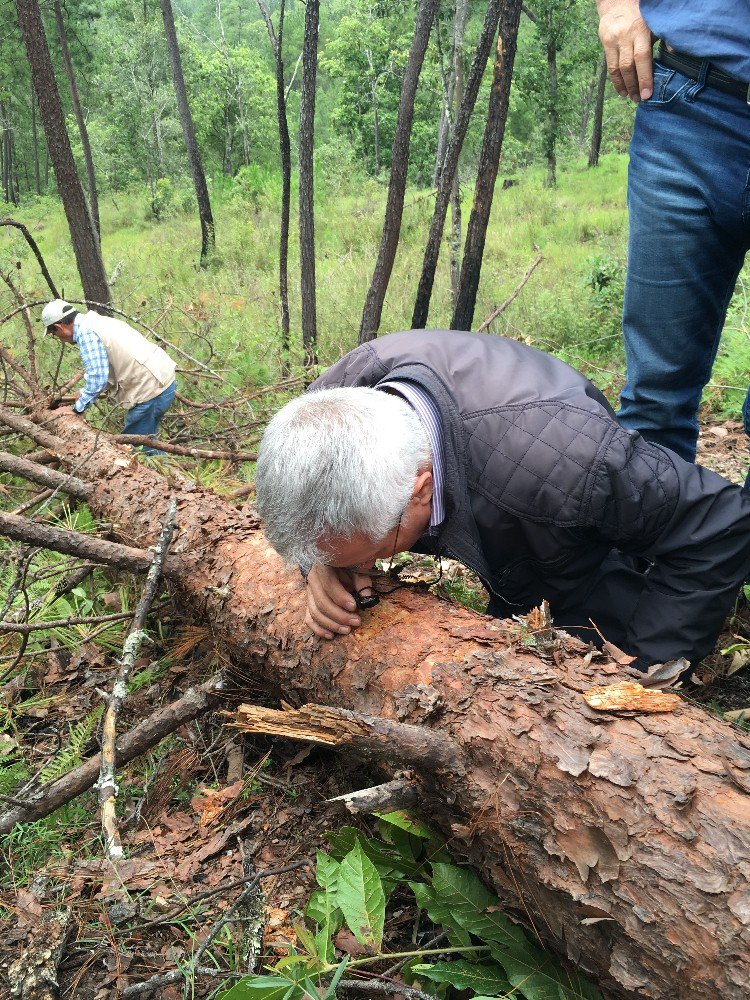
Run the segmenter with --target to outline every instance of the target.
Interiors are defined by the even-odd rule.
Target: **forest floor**
[[[29,962],[49,940],[45,922],[60,906],[70,907],[69,934],[59,972],[62,997],[98,1000],[121,995],[121,990],[199,959],[205,971],[187,988],[183,982],[162,985],[157,992],[164,1000],[215,995],[232,984],[221,970],[248,970],[247,950],[257,971],[287,954],[300,935],[298,925],[315,882],[315,852],[326,849],[327,837],[347,823],[345,810],[327,799],[378,782],[349,759],[324,750],[263,738],[236,738],[217,713],[186,726],[143,759],[134,761],[122,770],[119,804],[125,859],[116,865],[104,859],[96,798],[91,791],[47,819],[15,828],[2,846],[0,998],[10,997],[13,962]],[[91,642],[73,652],[52,643],[26,686],[23,710],[14,714],[21,696],[11,681],[0,689],[1,710],[14,721],[0,740],[0,762],[9,762],[18,743],[34,748],[40,767],[79,732],[83,720],[95,718],[101,690],[109,688],[117,671],[116,649],[109,653]],[[127,728],[213,671],[216,656],[205,632],[184,623],[161,634],[148,656],[136,665],[150,681],[126,699],[121,728]],[[750,707],[750,665],[726,675],[739,661],[719,652],[732,644],[750,644],[750,616],[746,609],[729,621],[715,652],[700,665],[687,695],[717,712]],[[747,463],[746,442],[739,422],[711,422],[703,428],[698,459],[737,483],[743,480]],[[418,946],[433,927],[423,926],[413,899],[389,910],[386,943],[391,951]],[[215,931],[215,927],[251,876],[261,874],[259,895],[250,899],[249,910]],[[228,700],[255,700],[251,679],[236,676]],[[363,954],[348,931],[336,936],[337,954]],[[95,727],[89,728],[86,753],[96,749]],[[249,931],[262,908],[256,944]],[[147,671],[156,662],[163,664],[153,677]]]

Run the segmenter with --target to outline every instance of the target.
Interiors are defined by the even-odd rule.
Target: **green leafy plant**
[[[349,826],[329,835],[330,853],[318,852],[316,874],[319,888],[313,892],[304,913],[307,923],[295,926],[298,947],[263,975],[243,979],[222,996],[222,1000],[303,1000],[307,997],[336,999],[336,987],[345,968],[362,970],[384,960],[405,959],[403,976],[431,995],[443,997],[449,987],[471,992],[475,1000],[484,1000],[510,994],[532,1000],[602,1000],[599,991],[580,974],[567,972],[501,912],[499,901],[471,871],[455,865],[439,840],[422,823],[402,811],[379,816],[379,837],[369,837]],[[397,952],[382,951],[388,899],[398,890],[410,888],[418,906],[435,926],[442,928],[449,943],[443,947]],[[363,949],[373,954],[335,964],[334,936],[346,926]]]

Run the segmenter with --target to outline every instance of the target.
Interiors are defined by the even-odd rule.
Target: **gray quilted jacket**
[[[495,336],[431,330],[395,333],[353,350],[313,383],[311,390],[341,386],[372,386],[391,379],[410,380],[429,393],[440,411],[444,436],[446,479],[446,518],[431,550],[463,562],[478,574],[492,595],[491,610],[499,616],[521,613],[547,599],[558,622],[594,606],[599,570],[613,549],[637,557],[647,572],[639,574],[638,592],[622,602],[625,619],[614,638],[643,665],[683,656],[694,662],[708,652],[750,566],[750,495],[708,470],[690,464],[620,426],[605,398],[585,377],[557,359],[518,342]]]

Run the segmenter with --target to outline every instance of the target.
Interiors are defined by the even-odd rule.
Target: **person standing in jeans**
[[[127,323],[91,310],[81,313],[64,300],[56,299],[46,305],[42,312],[42,322],[46,333],[50,333],[63,343],[74,344],[79,350],[85,371],[85,385],[70,409],[81,415],[105,389],[109,388],[115,399],[127,412],[122,433],[155,437],[165,413],[176,395],[175,363],[162,348],[150,342]],[[146,454],[158,454],[157,449],[145,448]]]
[[[709,379],[732,294],[750,244],[750,0],[625,0],[597,0],[602,41],[610,77],[619,94],[638,102],[630,153],[628,180],[629,241],[623,317],[627,372],[621,398],[620,423],[691,461],[695,461],[698,432],[697,414],[702,391]],[[750,436],[750,387],[743,405],[744,430]],[[652,59],[653,41],[660,40],[656,58]]]

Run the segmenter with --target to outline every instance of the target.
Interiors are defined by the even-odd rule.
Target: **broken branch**
[[[488,316],[478,328],[476,332],[483,332],[512,302],[518,295],[527,282],[538,265],[542,262],[543,256],[538,246],[533,246],[537,254],[535,259],[527,270],[522,279],[508,298]]]
[[[161,441],[146,435],[132,435],[121,434],[112,437],[118,443],[136,446],[145,446],[173,454],[191,457],[204,460],[219,459],[240,462],[248,461],[253,462],[257,460],[257,454],[251,452],[194,448]]]
[[[83,500],[87,499],[91,492],[91,486],[79,478],[61,473],[44,467],[26,459],[4,452],[0,452],[0,470],[49,488],[60,490],[70,496]]]
[[[9,226],[18,229],[23,235],[38,263],[41,271],[54,298],[59,298],[60,296],[58,292],[36,242],[25,225],[11,218],[0,219],[0,226]]]
[[[434,773],[447,771],[455,775],[463,773],[460,748],[454,741],[444,735],[427,728],[364,715],[347,710],[320,705],[307,704],[298,710],[281,711],[248,704],[238,706],[230,725],[245,732],[280,736],[328,745],[336,749],[352,749],[364,756],[403,764],[407,763],[430,769]]]
[[[145,636],[143,627],[160,582],[163,563],[173,534],[176,514],[176,500],[171,499],[160,537],[154,551],[153,560],[148,572],[145,586],[124,645],[120,668],[110,696],[103,727],[100,776],[97,782],[106,855],[111,860],[119,860],[123,855],[115,809],[117,789],[115,778],[117,721],[126,694],[129,677]]]
[[[347,793],[328,799],[329,803],[343,804],[349,812],[355,815],[361,814],[370,815],[376,812],[389,812],[402,809],[407,810],[414,807],[419,802],[419,795],[413,783],[403,778],[398,778],[391,781],[375,786]]]
[[[7,513],[0,512],[0,533],[12,539],[81,558],[113,566],[117,568],[137,572],[147,571],[151,564],[151,555],[147,551],[111,542],[78,532],[60,528]]]

